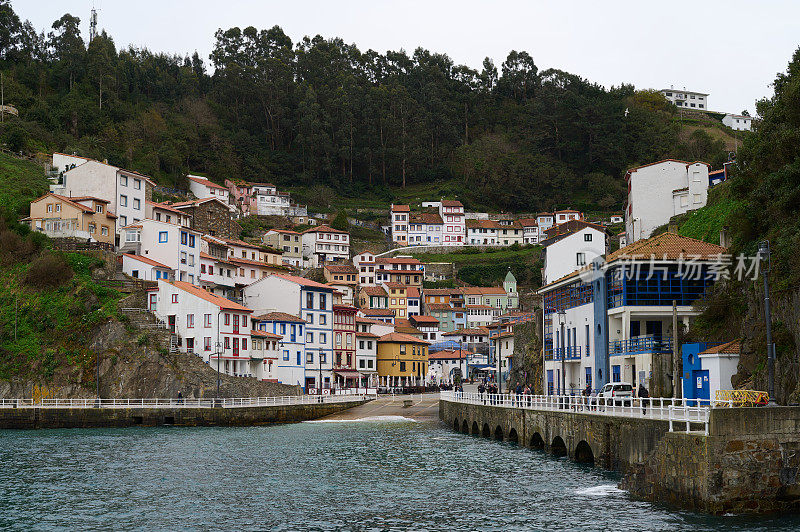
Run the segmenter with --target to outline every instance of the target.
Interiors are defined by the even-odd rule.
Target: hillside
[[[458,279],[470,285],[483,286],[501,285],[509,269],[514,274],[519,286],[541,286],[541,249],[537,246],[521,246],[514,245],[508,248],[492,248],[482,249],[470,247],[448,253],[410,253],[421,261],[434,263],[438,262],[453,263],[456,267]]]
[[[299,200],[333,210],[382,209],[390,203],[456,196],[471,210],[542,211],[565,207],[604,212],[620,209],[625,196],[623,177],[626,168],[668,157],[717,161],[725,158],[725,143],[681,134],[675,110],[660,93],[623,84],[609,89],[558,68],[541,69],[527,51],[511,50],[499,66],[487,59],[480,66],[458,65],[444,53],[417,48],[412,52],[363,50],[341,38],[307,37],[293,43],[280,27],[220,29],[209,62],[197,55],[182,57],[145,49],[117,49],[112,36],[102,30],[87,48],[77,18],[65,13],[44,33],[20,20],[7,3],[0,22],[7,37],[0,42],[0,67],[5,79],[5,100],[21,113],[0,125],[0,140],[13,152],[74,152],[151,175],[161,184],[184,189],[186,172],[203,174],[221,183],[228,176],[294,188]]]
[[[14,157],[6,153],[0,152],[0,212],[13,213],[27,213],[29,202],[47,191],[49,183],[45,175],[43,167],[33,162]]]

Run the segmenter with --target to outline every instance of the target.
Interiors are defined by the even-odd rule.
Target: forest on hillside
[[[201,173],[219,181],[229,177],[284,185],[326,186],[351,197],[378,195],[391,198],[391,188],[423,183],[450,183],[447,193],[474,207],[489,205],[507,210],[535,210],[566,206],[605,210],[621,208],[625,195],[623,176],[626,168],[670,156],[720,164],[726,155],[722,143],[701,130],[682,136],[674,110],[657,91],[638,90],[626,84],[608,89],[573,74],[556,69],[539,69],[530,53],[512,50],[499,66],[487,58],[479,69],[455,64],[447,55],[418,48],[412,52],[362,50],[340,38],[306,37],[295,43],[278,27],[219,29],[210,58],[186,57],[140,48],[117,49],[112,36],[103,31],[88,44],[80,33],[78,17],[65,13],[48,28],[38,29],[18,18],[8,0],[0,0],[0,70],[3,74],[5,102],[16,107],[20,115],[0,125],[0,139],[8,150],[32,153],[60,150],[100,159],[149,174],[164,184],[182,186],[185,172]]]

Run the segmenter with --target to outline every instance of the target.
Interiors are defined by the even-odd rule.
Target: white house
[[[439,320],[433,316],[427,315],[409,315],[409,323],[422,332],[422,339],[434,343],[440,341],[439,328]]]
[[[377,267],[375,260],[375,254],[369,251],[365,251],[354,256],[352,260],[353,264],[358,271],[358,284],[362,286],[376,286],[376,281],[375,272]]]
[[[539,227],[536,218],[525,218],[523,219],[517,220],[522,227],[523,233],[523,244],[537,244],[540,238]]]
[[[653,230],[668,223],[671,217],[704,207],[707,201],[707,194],[709,186],[709,164],[701,162],[691,162],[669,159],[628,170],[625,177],[629,189],[625,217],[627,243],[631,244],[643,238],[649,238]]]
[[[392,204],[390,212],[391,222],[391,235],[392,241],[400,246],[404,246],[408,245],[409,237],[410,207],[407,205],[396,205]]]
[[[428,354],[428,373],[427,377],[429,381],[435,384],[450,383],[454,382],[456,374],[460,374],[461,379],[467,378],[469,374],[469,365],[471,353],[466,349],[460,350],[446,350],[434,352]]]
[[[441,245],[443,231],[443,222],[441,216],[435,213],[411,213],[410,218],[408,234],[408,245],[431,245],[436,246]]]
[[[161,279],[170,280],[174,280],[174,270],[168,266],[146,257],[126,253],[122,255],[122,261],[123,273],[132,277],[149,281],[156,281]]]
[[[541,213],[536,216],[536,222],[539,228],[540,239],[541,241],[543,233],[555,225],[554,217],[552,213]]]
[[[681,108],[685,108],[703,110],[708,110],[708,93],[702,93],[693,91],[681,90],[676,90],[671,87],[670,89],[663,89],[660,91],[668,101]]]
[[[148,296],[149,309],[160,319],[165,322],[170,330],[177,338],[177,345],[180,351],[199,355],[206,362],[227,375],[240,376],[252,376],[250,349],[249,341],[251,337],[250,320],[251,310],[229,300],[209,293],[201,288],[185,282],[159,280],[157,289],[150,292]]]
[[[497,221],[487,220],[466,220],[465,224],[467,233],[467,244],[471,246],[499,246],[498,233],[500,226]]]
[[[144,219],[135,224],[131,224],[123,229],[123,241],[120,247],[122,252],[145,257],[164,265],[174,271],[174,278],[178,281],[183,281],[193,284],[199,284],[200,270],[201,234],[191,229],[164,222],[148,219]]]
[[[568,222],[574,220],[583,220],[583,214],[579,211],[569,209],[565,210],[555,211],[553,214],[553,218],[556,226],[557,225]]]
[[[356,317],[356,370],[363,375],[363,380],[367,387],[374,387],[378,385],[377,364],[377,339],[384,334],[393,333],[394,328],[388,326],[382,322]],[[376,329],[383,334],[376,334]]]
[[[153,202],[148,200],[146,203],[146,211],[145,209],[146,218],[153,219],[157,221],[163,221],[185,227],[191,227],[192,222],[192,218],[191,214],[184,212],[164,203]]]
[[[326,225],[321,225],[308,229],[302,233],[302,241],[303,255],[304,259],[308,260],[312,267],[321,267],[327,262],[350,261],[350,244],[349,235],[347,232],[334,229]]]
[[[57,153],[53,153],[53,165],[62,172],[61,183],[49,186],[52,192],[65,196],[92,196],[109,202],[108,210],[117,215],[117,234],[122,234],[122,228],[145,218],[146,212],[146,200],[150,198],[155,183],[146,176],[133,171],[122,169],[104,162]]]
[[[250,308],[255,309],[257,314],[264,314],[272,312],[281,312],[301,317],[305,322],[305,390],[318,389],[320,379],[324,390],[330,390],[333,377],[332,369],[333,315],[333,289],[329,286],[300,277],[290,275],[274,274],[255,282],[243,288],[244,298]]]
[[[253,329],[274,334],[280,336],[279,353],[274,375],[277,380],[283,384],[305,386],[305,360],[306,356],[305,335],[304,328],[307,322],[298,316],[288,313],[275,311],[266,313],[253,318]]]
[[[604,228],[601,226],[581,221],[571,221],[548,230],[547,239],[541,242],[543,248],[543,284],[548,284],[588,265],[596,258],[606,254],[606,234]]]
[[[442,246],[463,246],[466,239],[466,229],[464,208],[461,202],[457,200],[442,200],[439,209],[439,214],[443,222],[442,235]]]
[[[193,175],[186,175],[188,182],[190,191],[196,198],[201,199],[212,197],[217,198],[225,204],[230,206],[230,193],[228,188],[215,183],[204,177]]]
[[[735,130],[743,130],[750,131],[752,128],[752,117],[744,115],[739,115],[727,113],[723,118],[721,122],[725,125]]]

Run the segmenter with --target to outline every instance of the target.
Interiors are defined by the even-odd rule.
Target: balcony
[[[545,360],[553,360],[560,361],[566,351],[566,356],[563,357],[565,361],[580,361],[581,357],[581,346],[569,346],[565,348],[557,347],[554,354],[551,349],[546,349],[545,356]]]
[[[666,337],[650,335],[637,337],[629,340],[617,340],[609,342],[609,356],[629,356],[637,354],[651,354],[672,353],[673,347],[671,337]]]

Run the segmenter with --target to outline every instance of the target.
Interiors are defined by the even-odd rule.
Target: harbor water
[[[800,516],[754,517],[708,516],[635,501],[616,487],[617,476],[524,448],[452,432],[437,422],[417,422],[389,415],[352,421],[313,422],[253,428],[147,428],[74,430],[0,431],[0,530],[18,530],[540,530],[799,530]]]

